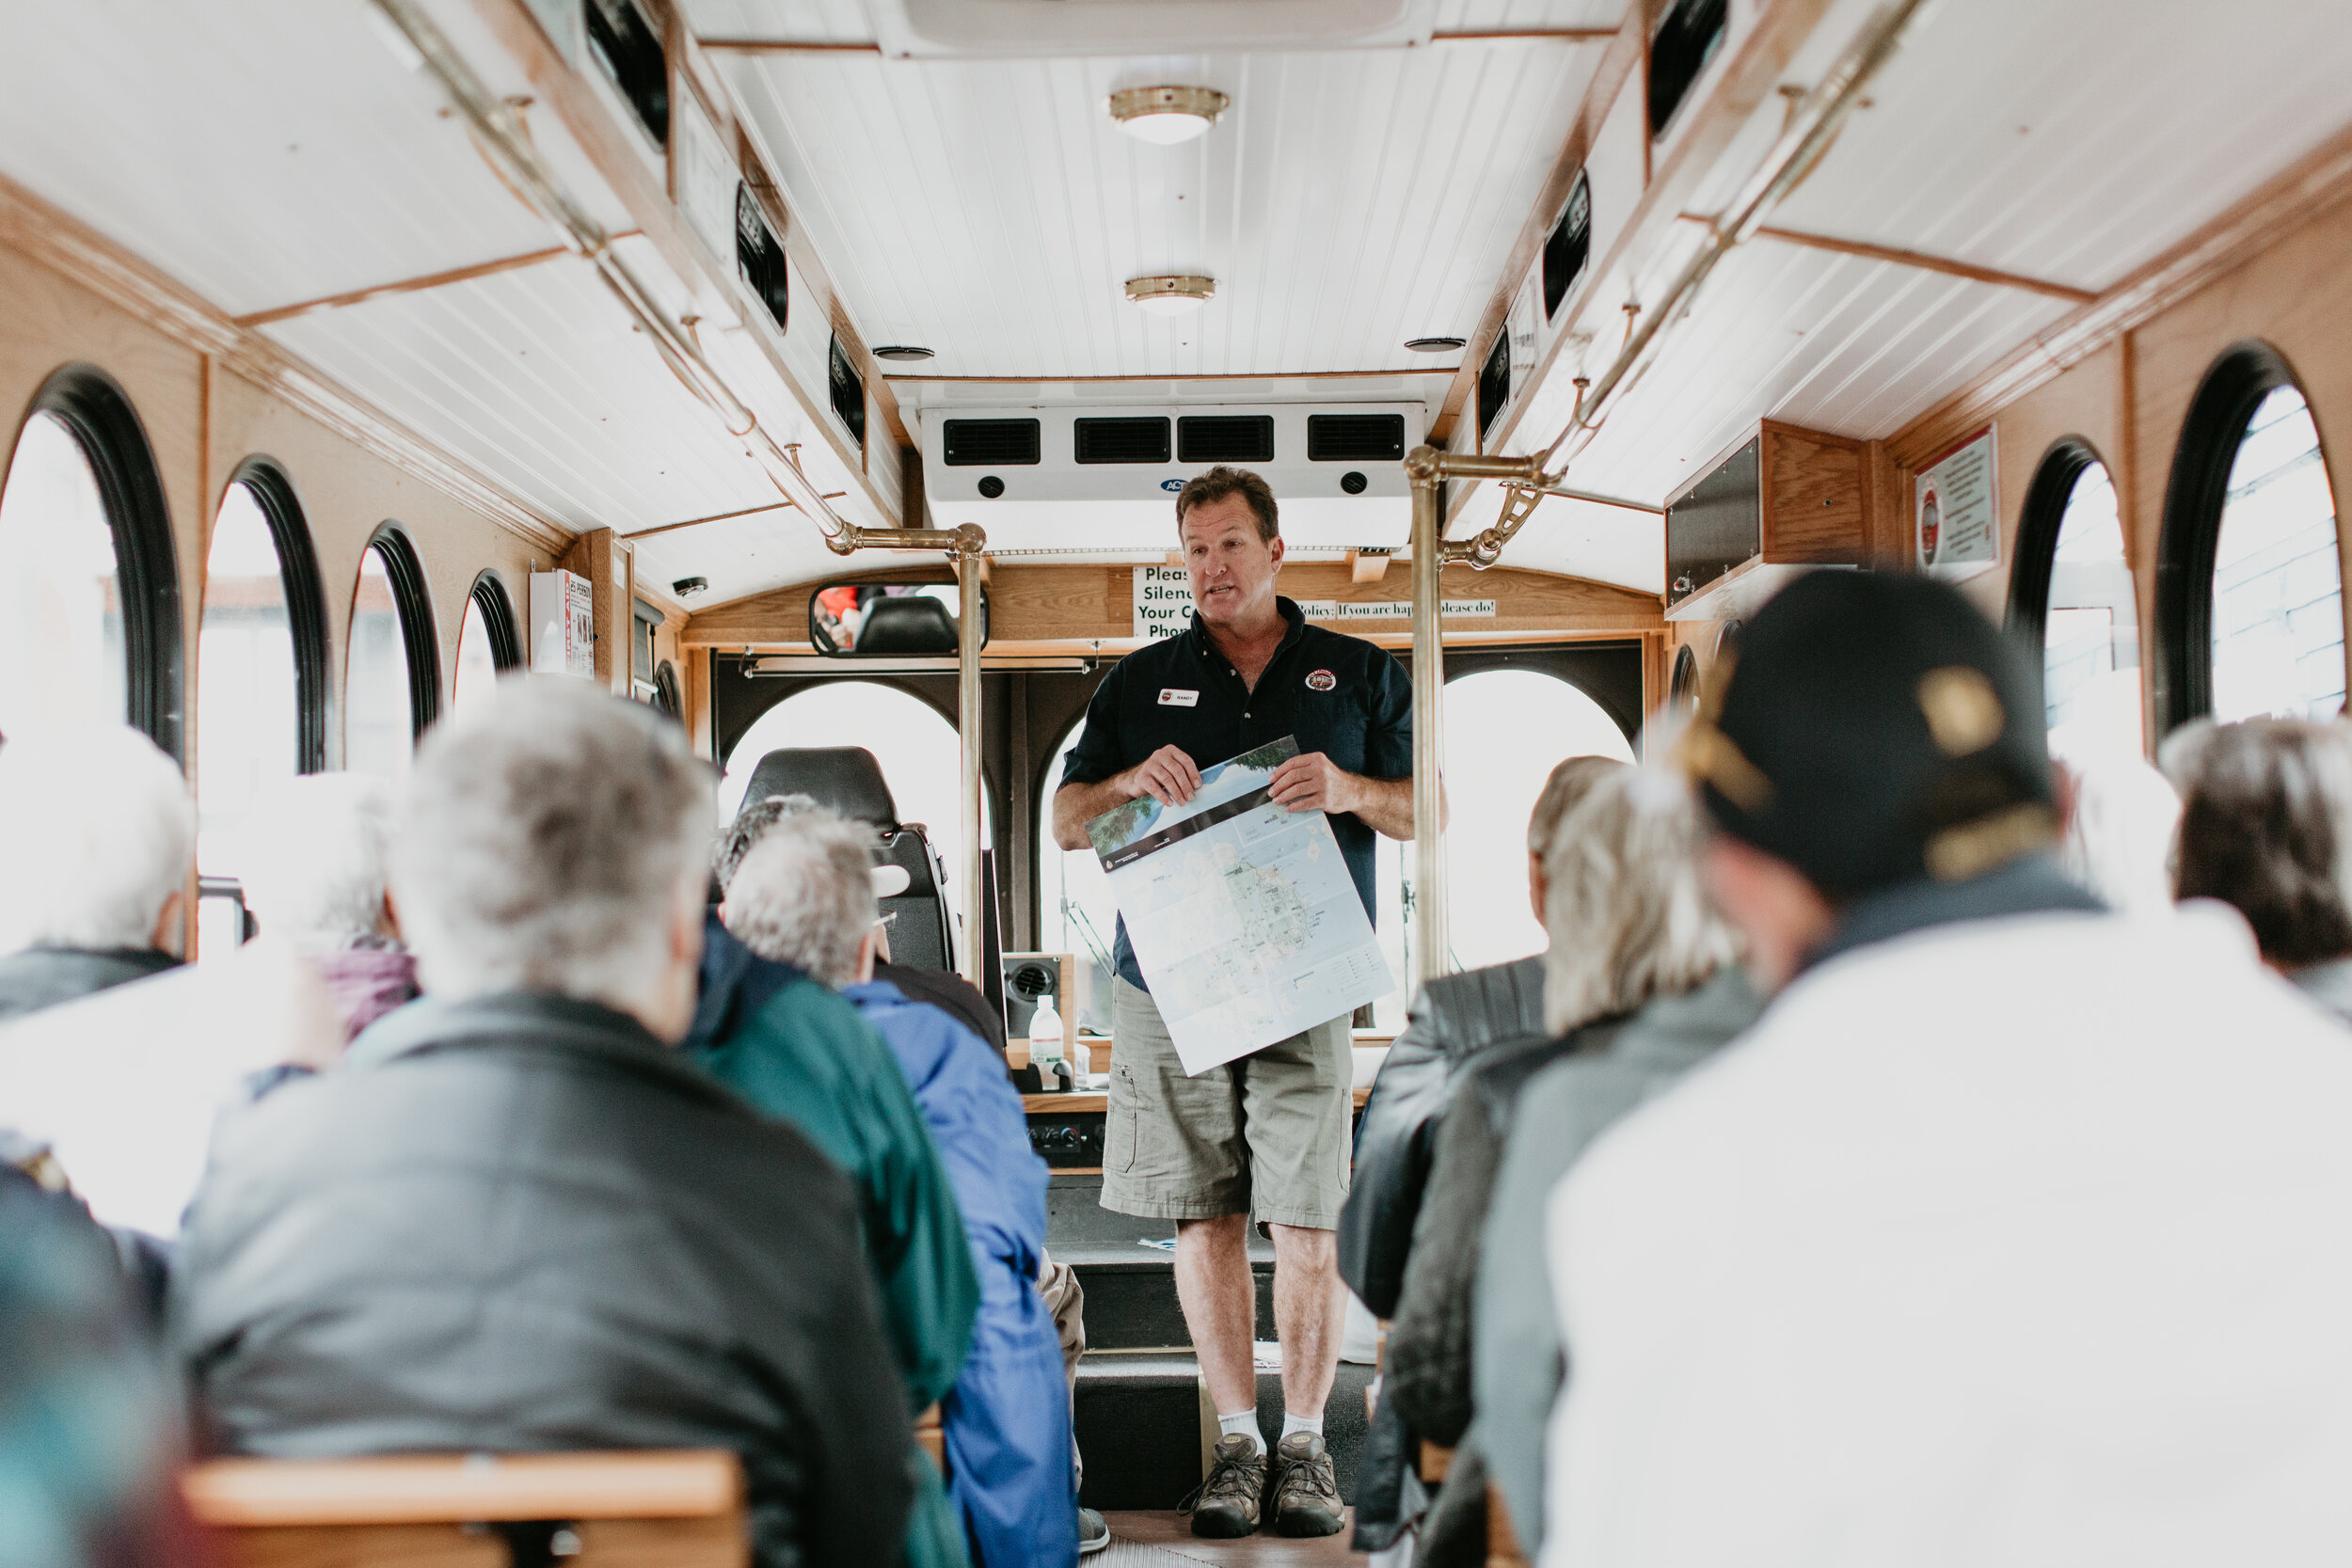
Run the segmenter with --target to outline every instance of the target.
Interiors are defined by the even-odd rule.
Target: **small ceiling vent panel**
[[[921,433],[925,501],[936,527],[952,528],[970,521],[987,529],[991,549],[1125,554],[1156,561],[1175,545],[1175,499],[1187,481],[1220,464],[1245,467],[1264,477],[1278,499],[1280,532],[1292,549],[1398,545],[1409,528],[1410,494],[1401,459],[1423,438],[1425,405],[1417,402],[1022,407],[994,418],[923,416]]]
[[[942,460],[946,467],[1034,467],[1041,462],[1041,421],[1036,419],[953,419],[943,421]]]
[[[1412,46],[1428,43],[1437,17],[1437,0],[1120,0],[1116,3],[1074,3],[1071,0],[869,0],[866,9],[884,55],[900,57],[1123,56]]]
[[[1073,458],[1080,465],[1165,465],[1170,461],[1170,419],[1163,417],[1080,418],[1073,421]]]
[[[1181,416],[1177,420],[1179,457],[1184,463],[1233,464],[1265,464],[1275,461],[1275,420],[1271,416]]]

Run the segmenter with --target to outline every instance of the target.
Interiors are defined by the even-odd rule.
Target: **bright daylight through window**
[[[295,654],[280,562],[268,522],[252,489],[240,483],[230,486],[216,519],[208,556],[199,648],[198,744],[199,865],[206,876],[235,876],[250,807],[262,789],[298,771],[299,721]]]
[[[492,694],[499,673],[488,626],[478,601],[470,595],[466,605],[458,645],[453,692],[453,707],[461,714],[486,701]]]
[[[2138,756],[2143,749],[2143,707],[2138,628],[2133,581],[2125,556],[2115,491],[2106,467],[2093,462],[2079,473],[2068,497],[2056,545],[2044,631],[2044,698],[2050,747],[2055,755],[2078,757],[2096,752]]]
[[[94,471],[77,438],[61,420],[44,412],[26,422],[0,490],[0,658],[11,672],[40,673],[0,686],[0,737],[126,718],[128,686],[122,602],[113,534]]]
[[[373,545],[364,553],[353,600],[345,689],[345,767],[390,780],[405,776],[415,740],[407,650],[390,577],[380,547]]]
[[[2213,717],[2227,721],[2263,715],[2334,719],[2345,693],[2341,573],[2335,511],[2313,422],[2302,396],[2290,386],[2268,393],[2249,420],[2232,468],[2216,551],[2212,595]]]

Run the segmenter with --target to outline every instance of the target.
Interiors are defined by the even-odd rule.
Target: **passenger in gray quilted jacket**
[[[910,1503],[911,1414],[882,1335],[850,1183],[799,1132],[763,1117],[676,1052],[694,1012],[711,785],[675,725],[561,677],[523,677],[433,733],[420,749],[395,837],[391,882],[427,995],[361,1034],[338,1069],[285,1086],[225,1128],[192,1211],[174,1284],[173,1340],[188,1376],[200,1440],[211,1451],[292,1458],[407,1453],[725,1447],[742,1457],[759,1568],[898,1561]]]

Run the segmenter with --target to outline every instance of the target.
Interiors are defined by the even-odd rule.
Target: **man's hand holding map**
[[[1271,799],[1270,778],[1299,749],[1287,737],[1200,771],[1199,787],[1183,806],[1144,795],[1088,822],[1089,836],[1107,875],[1137,959],[1186,1072],[1194,1074],[1253,1052],[1391,992],[1394,984],[1326,816],[1321,810],[1295,810]]]

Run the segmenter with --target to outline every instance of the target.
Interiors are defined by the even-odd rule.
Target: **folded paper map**
[[[1230,1062],[1386,995],[1395,985],[1325,813],[1291,812],[1269,798],[1270,774],[1298,751],[1295,738],[1286,737],[1202,770],[1201,786],[1191,800],[1175,808],[1145,796],[1090,820],[1088,833],[1107,876],[1140,968],[1187,1074]]]

